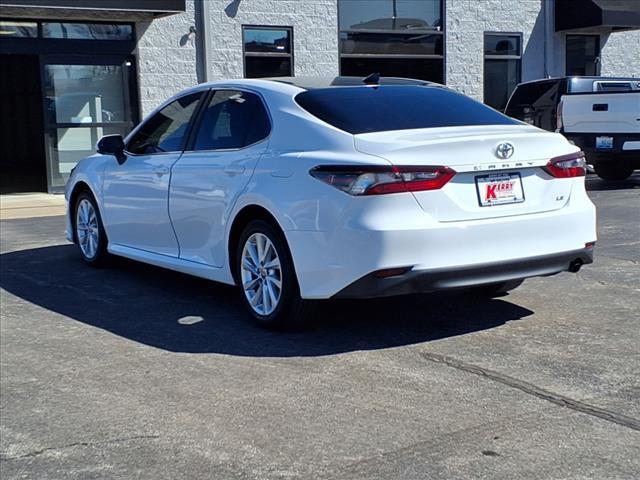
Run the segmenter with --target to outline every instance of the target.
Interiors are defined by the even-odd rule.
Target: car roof
[[[299,93],[309,90],[337,87],[377,85],[424,86],[447,88],[440,84],[423,80],[392,77],[381,77],[365,82],[366,77],[346,76],[301,76],[299,77],[282,77],[218,80],[199,84],[184,90],[167,101],[165,105],[181,96],[208,89],[221,88],[225,89],[242,88],[251,88],[263,92],[267,91],[294,96]]]
[[[305,90],[336,87],[353,86],[364,86],[368,84],[364,79],[368,77],[350,76],[304,76],[300,77],[276,77],[264,78],[263,80],[282,83],[295,86]],[[436,83],[422,80],[396,77],[386,77],[380,76],[378,80],[372,83],[378,85],[417,85],[421,86],[432,85],[441,85]]]

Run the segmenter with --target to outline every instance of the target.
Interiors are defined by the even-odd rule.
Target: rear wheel
[[[251,316],[260,324],[268,328],[292,328],[305,326],[311,319],[315,303],[301,298],[292,258],[282,232],[270,223],[263,220],[254,220],[247,225],[240,237],[236,258],[236,279],[241,291],[241,297]]]
[[[108,257],[107,248],[107,240],[99,211],[95,200],[91,194],[87,192],[82,192],[77,196],[74,213],[74,219],[75,239],[82,257],[85,262],[93,266],[99,266],[105,263]]]
[[[612,181],[617,181],[624,180],[631,176],[634,170],[633,166],[627,165],[618,160],[619,161],[600,162],[596,163],[594,167],[595,172],[601,179]]]
[[[485,285],[478,287],[473,288],[472,291],[475,295],[491,298],[495,297],[499,297],[505,295],[510,291],[516,289],[525,281],[522,279],[519,280],[514,280],[503,282]]]

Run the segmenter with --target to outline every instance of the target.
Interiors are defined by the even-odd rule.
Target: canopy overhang
[[[564,31],[581,30],[597,28],[616,30],[627,30],[640,29],[640,0],[556,0],[555,7],[555,31]]]

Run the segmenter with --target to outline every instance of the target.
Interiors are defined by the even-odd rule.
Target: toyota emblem
[[[507,159],[513,156],[515,149],[515,147],[510,143],[506,142],[504,143],[500,143],[496,148],[496,156],[499,158],[503,159]]]

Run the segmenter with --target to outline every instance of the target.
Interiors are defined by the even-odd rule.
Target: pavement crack
[[[631,259],[618,257],[599,253],[598,256],[620,261],[626,262],[630,262],[636,265],[640,263],[639,261]]]
[[[33,451],[22,455],[14,456],[0,456],[0,462],[35,457],[51,451],[57,451],[77,447],[97,446],[101,445],[122,443],[130,441],[139,440],[155,439],[159,438],[159,435],[140,435],[136,436],[126,437],[97,441],[76,442],[60,446],[48,447]]]
[[[475,365],[466,363],[450,357],[434,353],[426,352],[419,352],[420,355],[427,360],[437,363],[444,364],[453,368],[487,378],[491,380],[519,390],[525,393],[564,407],[614,423],[635,430],[640,431],[640,420],[609,410],[592,405],[542,388],[522,380]]]

